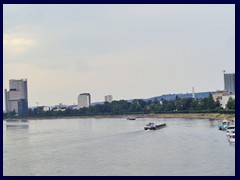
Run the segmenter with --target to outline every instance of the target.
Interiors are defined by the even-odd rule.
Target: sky
[[[148,98],[164,94],[183,93],[192,93],[192,86],[198,92],[222,90],[224,86],[222,69],[228,73],[235,73],[235,4],[206,4],[196,5],[180,4],[176,5],[168,4],[130,4],[106,5],[102,4],[94,5],[87,4],[61,5],[51,4],[43,5],[3,4],[3,99],[4,97],[4,89],[9,89],[9,79],[28,79],[28,94],[29,106],[36,106],[37,101],[39,105],[52,106],[60,103],[69,105],[77,103],[77,98],[80,93],[91,93],[92,102],[99,102],[104,101],[104,95],[112,95],[114,100]]]

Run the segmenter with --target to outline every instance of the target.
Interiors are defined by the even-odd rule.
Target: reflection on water
[[[196,175],[235,175],[235,145],[228,142],[226,137],[226,133],[218,130],[219,121],[215,120],[199,119],[174,119],[140,118],[134,121],[129,121],[115,118],[117,119],[70,119],[48,120],[32,120],[28,122],[27,126],[8,126],[4,124],[3,131],[3,175],[10,175],[74,175],[158,175],[163,176]],[[150,121],[156,123],[166,123],[167,127],[159,130],[151,131],[144,131],[144,125]]]
[[[24,119],[9,119],[4,122],[6,127],[8,130],[11,129],[25,129],[29,127],[29,123],[28,120]]]
[[[27,124],[17,125],[11,124],[7,124],[6,127],[7,130],[16,129],[28,129],[29,127],[29,125]]]
[[[208,120],[210,124],[210,128],[215,128],[219,126],[219,120],[216,120],[210,119]]]

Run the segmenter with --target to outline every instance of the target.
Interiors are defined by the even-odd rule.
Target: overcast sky
[[[36,106],[37,101],[40,105],[77,104],[77,95],[87,92],[91,94],[93,102],[103,101],[105,95],[111,94],[115,100],[141,98],[147,98],[164,94],[177,93],[190,93],[193,86],[196,92],[212,91],[224,89],[222,69],[229,73],[235,73],[235,5],[224,4],[220,5],[165,5],[161,4],[155,5],[45,5],[18,5],[4,4],[3,9],[3,48],[4,53],[3,60],[3,87],[9,90],[9,79],[17,79],[28,78],[28,90],[29,106]]]

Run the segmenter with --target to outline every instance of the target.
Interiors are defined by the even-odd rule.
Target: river
[[[134,121],[127,120],[124,118],[109,118],[101,119],[87,118],[85,119],[64,119],[42,120],[29,120],[28,126],[6,127],[6,122],[3,122],[3,175],[6,176],[235,176],[235,144],[230,144],[227,139],[226,132],[218,130],[219,120],[197,119],[171,118],[140,118]],[[146,131],[142,128],[149,120],[158,124],[166,122],[167,127],[154,131]]]

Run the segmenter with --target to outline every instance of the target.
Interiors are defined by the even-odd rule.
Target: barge
[[[149,122],[149,123],[145,125],[144,130],[156,130],[167,126],[166,125],[165,123],[157,125],[155,123],[151,122]]]

